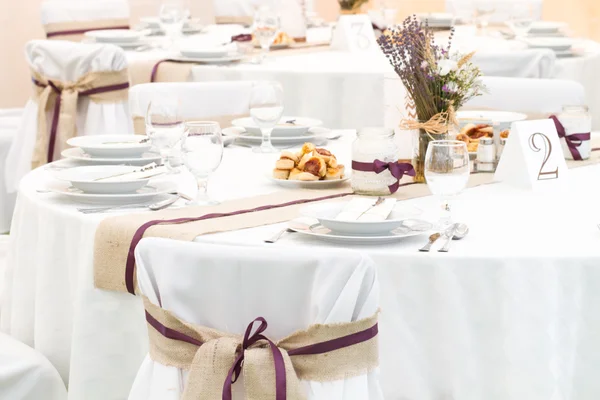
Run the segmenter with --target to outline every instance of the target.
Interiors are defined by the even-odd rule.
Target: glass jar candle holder
[[[398,161],[398,154],[399,150],[394,138],[394,132],[392,129],[380,128],[365,128],[358,131],[357,137],[352,146],[352,158],[353,162],[371,164],[378,160],[386,163]],[[381,196],[390,194],[389,186],[393,184],[397,181],[388,170],[378,173],[370,171],[357,170],[353,168],[352,177],[352,187],[355,193],[365,195]]]

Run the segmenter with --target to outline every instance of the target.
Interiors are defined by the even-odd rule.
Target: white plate
[[[271,176],[267,178],[275,184],[285,188],[293,188],[316,189],[326,189],[341,186],[346,182],[349,181],[350,177],[346,175],[343,179],[331,180],[307,181],[290,180],[276,179]]]
[[[274,129],[272,133],[273,136],[298,136],[307,133],[312,128],[321,126],[323,122],[317,119],[291,116],[283,116],[280,121],[280,122]],[[259,135],[262,133],[251,116],[234,120],[231,122],[233,126],[244,128],[248,133]],[[286,124],[287,121],[294,121],[294,124]]]
[[[89,31],[85,33],[85,37],[90,38],[94,40],[99,43],[127,43],[136,42],[140,40],[140,38],[144,36],[146,32],[142,31],[138,31],[129,29],[107,29],[105,30],[97,30]]]
[[[470,111],[457,111],[457,117],[459,120],[463,119],[472,120],[483,119],[481,120],[492,121],[498,124],[498,129],[502,130],[509,129],[512,122],[526,120],[527,116],[526,114],[514,112],[494,111],[483,111],[474,110]]]
[[[327,203],[313,204],[305,207],[300,210],[300,214],[304,216],[316,219],[325,227],[337,234],[362,235],[369,235],[389,233],[401,226],[405,220],[415,218],[422,214],[422,210],[412,206],[407,206],[397,202],[387,220],[379,221],[344,221],[336,220],[337,214],[338,216],[348,202],[335,202],[333,203]]]
[[[173,193],[177,191],[177,187],[176,183],[164,181],[153,183],[140,189],[136,193],[118,194],[99,194],[85,193],[80,190],[70,186],[63,182],[58,181],[45,189],[69,198],[80,203],[110,205],[133,204],[141,203],[149,201],[158,196],[165,195],[169,193]]]
[[[143,135],[92,135],[88,136],[79,136],[67,140],[67,144],[73,147],[79,147],[86,153],[93,157],[106,158],[136,158],[149,151],[152,145],[149,141],[145,143],[139,143],[143,140],[148,138]]]
[[[160,163],[161,159],[160,155],[155,153],[143,153],[140,157],[122,158],[106,158],[92,157],[79,148],[71,148],[63,151],[61,154],[63,158],[70,159],[92,165],[129,165],[142,166],[153,162]]]
[[[285,49],[290,47],[290,44],[286,43],[281,43],[283,44],[274,44],[270,46],[270,50],[276,50]],[[254,48],[260,49],[261,48],[260,44],[256,43],[254,44]]]
[[[330,129],[317,127],[318,128],[313,128],[306,134],[298,136],[287,136],[283,137],[279,136],[272,136],[271,139],[273,145],[280,145],[302,143],[317,139],[322,140],[327,140],[332,131]],[[222,130],[222,135],[233,137],[238,140],[252,144],[260,144],[262,140],[262,136],[255,134],[250,134],[245,132],[244,128],[236,127],[230,127]]]
[[[233,55],[228,55],[224,57],[189,57],[183,56],[174,58],[175,60],[194,63],[220,64],[238,62],[246,57],[242,54],[237,53]]]
[[[150,28],[159,28],[160,30],[161,26],[160,21],[158,17],[141,17],[139,21]],[[201,23],[199,19],[190,19],[186,21],[185,21],[183,26],[185,30],[186,26],[187,27],[200,25]]]
[[[559,32],[565,25],[564,23],[548,21],[535,21],[532,25],[529,32],[534,35],[547,34],[554,34]]]
[[[58,172],[55,175],[57,179],[70,182],[72,186],[86,193],[103,194],[116,194],[133,193],[147,185],[150,179],[135,179],[116,182],[112,181],[97,181],[97,179],[132,172],[140,168],[132,166],[84,166],[66,169]]]
[[[315,237],[330,241],[342,243],[363,244],[379,244],[393,242],[409,237],[421,235],[428,233],[434,227],[431,223],[420,220],[405,220],[403,225],[395,230],[386,234],[370,235],[349,235],[335,233],[328,229],[322,226],[314,227],[310,229],[300,229],[295,226],[290,226],[291,230],[304,235]]]
[[[454,17],[452,14],[444,13],[422,13],[417,15],[418,19],[423,22],[427,21],[429,26],[433,28],[449,28],[453,26],[454,21]]]
[[[573,39],[562,37],[537,37],[533,38],[527,38],[523,41],[531,48],[537,48],[550,49],[556,51],[565,51],[571,49],[574,44]]]

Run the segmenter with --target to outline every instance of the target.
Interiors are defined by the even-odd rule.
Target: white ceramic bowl
[[[544,34],[554,34],[560,31],[564,27],[564,23],[548,21],[534,21],[530,29],[530,33],[537,35]]]
[[[397,202],[387,220],[381,221],[366,222],[352,221],[342,221],[336,220],[337,215],[341,212],[347,202],[336,202],[334,203],[325,203],[309,205],[300,210],[301,215],[307,217],[316,219],[324,226],[334,232],[352,235],[371,235],[384,233],[388,233],[400,227],[405,220],[418,217],[423,211],[415,207],[403,205]]]
[[[74,187],[90,194],[118,194],[133,193],[148,184],[149,179],[135,179],[115,182],[113,181],[96,181],[96,179],[107,177],[119,174],[132,172],[140,168],[129,166],[88,166],[76,167],[60,171],[55,175],[59,180],[68,181]]]
[[[550,49],[556,51],[566,51],[572,48],[574,44],[574,40],[570,38],[560,37],[537,37],[533,38],[529,38],[525,39],[526,44],[531,48],[535,48]]]
[[[140,142],[148,137],[142,135],[91,135],[89,136],[80,136],[69,139],[66,143],[73,147],[79,147],[86,153],[93,157],[104,158],[132,158],[141,156],[145,152],[149,151],[152,146],[149,140],[141,144]]]
[[[272,136],[294,136],[306,134],[311,128],[320,126],[324,123],[320,120],[293,116],[283,116],[272,132]],[[233,126],[244,128],[249,134],[261,135],[261,132],[251,116],[234,120],[231,122]]]

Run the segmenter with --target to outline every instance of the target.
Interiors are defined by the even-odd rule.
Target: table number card
[[[506,144],[493,180],[508,183],[522,188],[531,189],[554,186],[565,181],[568,171],[558,135],[554,123],[550,120],[536,120],[512,123],[511,132]]]
[[[373,29],[371,21],[367,15],[341,15],[333,32],[331,43],[331,48],[335,50],[355,52],[370,52],[379,51],[379,49]]]

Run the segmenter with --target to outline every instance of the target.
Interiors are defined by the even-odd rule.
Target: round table
[[[327,243],[292,233],[271,246],[262,242],[284,227],[280,224],[198,237],[197,241],[278,247],[284,253],[287,246],[334,246],[366,252],[377,264],[381,289],[380,343],[382,383],[386,399],[513,399],[546,400],[551,398],[588,399],[600,397],[600,383],[595,377],[600,365],[600,315],[595,308],[600,300],[600,232],[595,224],[600,221],[600,191],[594,187],[600,175],[600,164],[571,170],[565,185],[552,192],[527,192],[497,183],[467,189],[456,202],[455,218],[470,225],[470,233],[464,240],[453,243],[450,253],[421,253],[416,250],[428,240],[424,235],[389,244],[354,246]],[[2,330],[43,352],[68,382],[70,399],[125,399],[137,370],[147,350],[146,328],[141,300],[128,294],[103,291],[93,288],[93,244],[97,223],[111,214],[83,215],[76,210],[77,205],[54,194],[37,192],[54,179],[52,168],[34,170],[22,180],[11,236],[11,245],[1,318]],[[223,163],[209,185],[213,194],[223,200],[247,197],[283,190],[266,179],[276,155],[257,155],[247,148],[226,148]],[[426,218],[435,218],[439,201],[432,196],[405,201],[424,210]],[[352,133],[326,146],[348,164]],[[180,189],[189,193],[194,183],[188,174],[179,175]],[[240,165],[251,166],[242,172]]]

